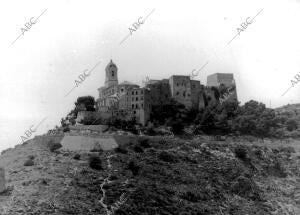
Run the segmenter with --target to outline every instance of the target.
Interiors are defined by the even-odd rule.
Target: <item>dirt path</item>
[[[107,204],[104,203],[105,198],[106,196],[106,192],[104,188],[102,188],[106,185],[111,183],[112,181],[109,180],[110,176],[111,178],[111,172],[112,166],[110,160],[111,157],[113,157],[113,155],[109,155],[107,158],[107,164],[109,172],[108,176],[107,176],[101,184],[100,186],[102,193],[102,197],[99,202],[106,211],[108,215],[109,211]]]

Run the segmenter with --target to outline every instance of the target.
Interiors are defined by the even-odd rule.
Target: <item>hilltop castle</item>
[[[145,125],[149,120],[152,106],[167,104],[173,99],[178,102],[185,105],[186,108],[195,109],[204,108],[207,104],[208,101],[217,100],[213,87],[219,87],[221,84],[229,88],[233,89],[233,93],[229,94],[231,99],[237,99],[235,84],[233,74],[223,73],[217,73],[207,77],[207,86],[201,85],[199,80],[191,80],[189,76],[177,75],[172,75],[169,79],[155,80],[150,80],[145,84],[145,88],[127,81],[119,83],[118,78],[118,66],[111,60],[105,68],[105,86],[98,88],[99,96],[96,102],[97,117],[104,118],[114,117],[128,120],[134,117],[138,123]],[[78,112],[77,122],[78,121],[89,115],[87,112]]]

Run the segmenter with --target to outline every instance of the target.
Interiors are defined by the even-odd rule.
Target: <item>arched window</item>
[[[111,74],[113,78],[114,76],[114,71],[111,71]]]

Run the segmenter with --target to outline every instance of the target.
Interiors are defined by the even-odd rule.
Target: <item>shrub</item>
[[[141,138],[139,139],[138,140],[138,141],[141,147],[142,146],[144,148],[150,148],[149,139],[147,138]]]
[[[111,175],[109,179],[109,180],[113,181],[118,179],[118,176],[114,175]]]
[[[68,127],[64,127],[63,130],[63,132],[70,132],[70,128]]]
[[[24,166],[33,166],[34,165],[34,161],[31,159],[29,159],[25,161]]]
[[[77,153],[77,154],[74,155],[73,159],[78,160],[80,160],[81,156],[81,155]]]
[[[200,200],[200,197],[197,195],[198,194],[190,191],[188,191],[184,193],[181,195],[181,199],[182,198],[188,201],[192,202],[196,202]]]
[[[258,188],[251,178],[243,176],[239,176],[233,183],[231,186],[231,191],[234,193],[239,195],[250,199],[256,201],[254,200],[259,200],[261,199]]]
[[[138,173],[140,168],[134,161],[130,161],[128,165],[128,169],[131,170],[132,173],[135,177]]]
[[[289,119],[286,123],[287,129],[288,131],[292,131],[298,128],[298,124],[296,120],[294,119]]]
[[[292,153],[296,153],[295,149],[293,148],[295,147],[289,146],[285,147],[281,146],[277,148],[279,149],[278,150],[281,152],[291,154]]]
[[[135,147],[133,148],[135,152],[139,153],[143,153],[144,151],[141,147],[137,146],[133,146]]]
[[[177,157],[170,153],[165,151],[164,151],[162,152],[158,155],[158,157],[159,159],[166,162],[172,163],[176,163],[178,161]]]
[[[245,160],[247,156],[247,152],[245,148],[241,146],[237,146],[239,147],[235,148],[234,152],[235,152],[236,157],[242,160]]]
[[[114,151],[117,153],[126,154],[128,153],[127,149],[123,148],[125,147],[118,146],[117,149],[116,147]]]
[[[54,152],[62,147],[63,146],[59,143],[57,142],[55,142],[52,140],[51,139],[48,143],[48,147],[52,153],[53,152]]]
[[[174,121],[176,122],[172,122],[171,125],[171,131],[175,134],[182,134],[184,127],[182,121]]]
[[[264,158],[263,157],[263,151],[260,149],[256,149],[254,152],[255,155],[260,159]]]
[[[156,133],[154,129],[154,126],[152,125],[148,125],[146,129],[145,128],[145,133],[150,136],[154,136]]]
[[[161,139],[157,142],[161,145],[166,145],[167,143],[168,142],[164,139]]]
[[[94,148],[89,151],[91,152],[99,152],[99,154],[103,153],[104,151],[100,148]]]
[[[89,165],[92,169],[101,170],[102,170],[102,162],[99,156],[95,155],[91,155],[89,158]]]
[[[35,157],[33,155],[29,155],[28,158],[28,159],[33,160],[34,160]]]

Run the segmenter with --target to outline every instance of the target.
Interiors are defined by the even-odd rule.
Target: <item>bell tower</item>
[[[115,85],[118,85],[118,69],[115,63],[114,64],[112,60],[108,63],[108,64],[105,69],[106,73],[106,75],[105,86],[108,87]]]

